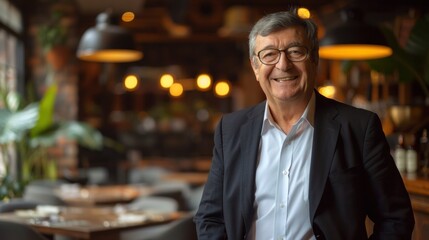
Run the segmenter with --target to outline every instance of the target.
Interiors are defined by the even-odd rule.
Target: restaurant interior
[[[11,239],[116,239],[127,240],[196,239],[192,217],[198,206],[211,163],[214,129],[222,115],[262,102],[265,97],[254,77],[249,61],[248,34],[253,24],[265,14],[298,6],[319,25],[320,57],[316,89],[327,97],[378,113],[395,161],[412,200],[416,221],[413,240],[429,239],[429,144],[427,136],[429,125],[429,5],[426,0],[289,0],[32,0],[0,0],[0,232]],[[360,46],[367,44],[381,46],[380,55],[373,47],[370,51],[331,48],[336,44]]]

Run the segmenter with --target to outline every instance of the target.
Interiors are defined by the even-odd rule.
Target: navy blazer
[[[314,234],[317,239],[337,240],[358,239],[368,239],[365,224],[366,215],[375,223],[372,239],[404,240],[410,239],[414,225],[414,218],[409,197],[400,175],[390,154],[390,150],[377,115],[369,111],[356,108],[324,97],[316,92],[316,102],[313,145],[310,174],[309,192],[310,218]],[[200,240],[209,239],[245,239],[251,227],[254,212],[255,176],[265,101],[256,106],[225,115],[221,119],[215,131],[213,156],[211,167],[199,208],[194,219]]]

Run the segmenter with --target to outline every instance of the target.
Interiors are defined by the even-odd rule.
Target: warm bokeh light
[[[215,88],[215,94],[220,97],[225,97],[229,95],[230,91],[230,84],[226,81],[220,81],[216,83]]]
[[[298,16],[299,16],[304,19],[307,19],[311,17],[310,11],[306,8],[298,8],[298,12],[297,10]]]
[[[124,87],[128,90],[135,90],[137,88],[138,84],[138,80],[137,76],[133,75],[128,75],[124,80]]]
[[[389,56],[392,54],[392,48],[385,46],[377,45],[343,44],[344,45],[326,46],[320,46],[319,50],[319,54],[320,58],[330,59],[337,60],[365,60],[381,58]]]
[[[104,49],[106,50],[91,51],[93,50],[87,51],[80,51],[78,54],[79,59],[87,61],[102,62],[117,62],[115,63],[124,62],[131,62],[139,60],[143,57],[143,53],[139,51],[135,50],[119,49]]]
[[[197,87],[201,90],[208,90],[210,88],[211,84],[212,81],[210,76],[207,74],[200,74],[197,78]]]
[[[335,97],[336,89],[333,85],[325,85],[327,86],[322,86],[318,88],[318,91],[324,96],[328,98],[334,99],[333,98]]]
[[[169,91],[170,95],[174,97],[178,97],[182,95],[184,90],[183,91],[183,86],[179,83],[173,83],[169,89]]]
[[[160,79],[160,83],[161,87],[165,88],[169,88],[173,85],[174,81],[174,77],[170,74],[163,74]]]
[[[127,11],[129,12],[124,12],[121,17],[122,21],[126,22],[130,22],[134,20],[135,18],[135,14],[132,12]]]

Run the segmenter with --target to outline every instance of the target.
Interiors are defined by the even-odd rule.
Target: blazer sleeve
[[[224,173],[223,169],[224,167],[223,159],[222,126],[222,118],[215,131],[214,138],[214,145],[212,163],[210,171],[204,190],[199,208],[194,218],[198,237],[199,240],[215,240],[226,239],[226,232],[224,224],[223,211],[223,187],[224,181],[223,177]]]
[[[409,197],[401,176],[395,165],[390,153],[390,149],[383,132],[379,118],[374,114],[372,114],[369,121],[367,130],[364,139],[363,152],[365,169],[368,175],[369,185],[373,194],[370,206],[368,216],[374,223],[373,234],[370,239],[387,239],[391,240],[398,239],[411,239],[414,223],[414,217]]]

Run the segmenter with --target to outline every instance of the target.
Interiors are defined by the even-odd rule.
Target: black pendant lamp
[[[343,19],[343,23],[333,28],[327,30],[326,34],[320,42],[319,54],[320,58],[339,60],[365,60],[381,58],[389,56],[392,54],[392,50],[388,45],[384,35],[378,27],[369,24],[364,21],[362,11],[354,8],[343,10],[341,13]]]
[[[97,62],[132,62],[141,59],[143,56],[142,52],[135,49],[133,37],[130,32],[118,25],[114,25],[112,15],[108,12],[103,12],[98,15],[96,21],[96,26],[89,29],[84,33],[79,43],[77,53],[77,57],[82,60]]]

